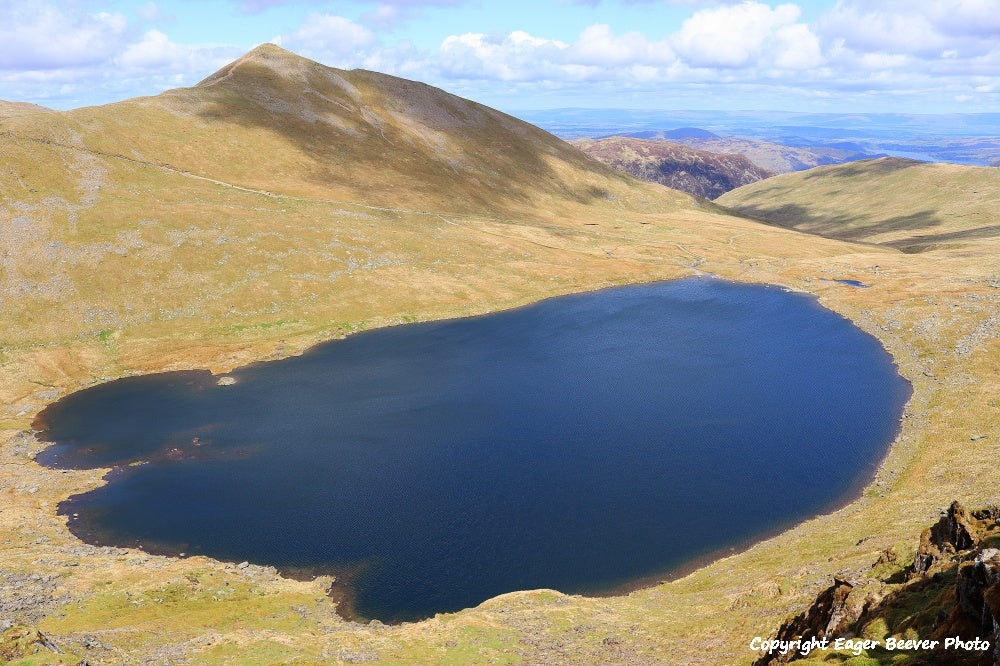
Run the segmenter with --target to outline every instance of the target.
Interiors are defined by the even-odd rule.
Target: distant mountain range
[[[782,169],[777,162],[764,163],[733,146],[721,148],[723,152],[741,152],[761,166],[778,172],[884,155],[930,161],[942,161],[981,166],[995,164],[1000,158],[1000,114],[900,114],[880,113],[826,114],[771,111],[697,111],[569,108],[562,109],[515,111],[516,115],[565,139],[606,137],[612,135],[679,140],[689,145],[688,140],[712,138],[693,133],[691,129],[731,140],[746,140],[802,149],[844,151],[845,159],[828,152],[817,160],[795,158],[805,166]],[[692,146],[713,151],[707,144]]]
[[[618,133],[610,136],[625,136],[640,139],[661,140],[698,139],[717,139],[719,136],[709,131],[700,128],[690,127],[684,127],[671,130],[647,130],[623,133]],[[610,137],[598,137],[600,138],[611,138]]]

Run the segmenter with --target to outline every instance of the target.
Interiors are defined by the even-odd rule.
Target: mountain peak
[[[302,58],[291,51],[287,50],[272,42],[265,42],[255,47],[249,51],[242,57],[257,57],[272,58],[276,57],[283,58]]]
[[[232,174],[223,179],[244,186],[329,199],[364,201],[374,205],[419,207],[423,209],[478,212],[513,209],[547,197],[589,202],[605,193],[630,190],[623,178],[546,132],[500,112],[426,84],[362,69],[334,69],[269,43],[260,45],[192,87],[173,90],[138,103],[142,113],[157,105],[170,114],[158,117],[171,126],[185,118],[196,118],[200,144],[215,146],[215,153],[192,160],[175,145],[165,146],[162,161],[196,173]]]
[[[202,87],[212,85],[225,79],[237,69],[248,65],[269,70],[280,76],[294,76],[311,67],[325,67],[320,64],[301,56],[272,43],[264,43],[255,47],[236,60],[230,63],[197,84]]]

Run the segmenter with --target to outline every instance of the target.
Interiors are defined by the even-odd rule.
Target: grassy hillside
[[[416,82],[362,70],[340,71],[298,57],[273,45],[263,45],[193,87],[100,107],[82,108],[59,115],[59,123],[47,117],[20,117],[3,127],[19,137],[135,161],[139,164],[162,164],[187,173],[223,180],[246,187],[304,196],[358,201],[374,205],[473,213],[546,209],[551,202],[586,203],[623,194],[629,187],[611,169],[603,169],[552,135],[497,111]]]
[[[0,117],[20,116],[29,114],[52,111],[49,109],[38,105],[20,102],[12,102],[0,100]]]
[[[714,153],[695,149],[671,141],[649,140],[624,137],[611,137],[602,139],[580,139],[570,142],[584,152],[618,170],[646,181],[656,183],[707,199],[713,199],[730,190],[769,177],[772,173],[755,165],[742,155]]]
[[[786,615],[797,613],[838,575],[872,576],[870,564],[883,548],[913,539],[954,498],[976,506],[994,501],[999,464],[1000,254],[990,239],[968,237],[959,249],[906,254],[890,246],[852,243],[760,223],[703,201],[619,174],[534,127],[427,86],[367,72],[331,70],[269,46],[254,51],[196,87],[110,106],[0,117],[0,654],[4,660],[31,654],[29,663],[363,663],[750,663],[749,639],[772,632]],[[563,293],[706,272],[809,292],[881,339],[915,389],[902,429],[877,476],[858,500],[739,553],[730,553],[685,577],[605,598],[570,597],[551,590],[511,592],[464,611],[398,627],[346,622],[324,594],[330,580],[296,582],[263,567],[242,567],[201,557],[174,559],[83,544],[69,533],[57,503],[101,483],[104,472],[41,469],[31,457],[44,446],[29,428],[35,413],[61,396],[94,383],[136,373],[206,367],[219,372],[241,364],[294,354],[313,344],[369,327],[497,310]],[[930,212],[952,226],[956,208],[942,202]],[[843,277],[871,285],[862,290],[829,280]],[[955,193],[968,203],[981,182]],[[696,507],[677,507],[697,522]],[[882,216],[874,199],[868,214]]]
[[[995,214],[1000,207],[1000,170],[992,167],[977,167],[940,163],[926,163],[896,158],[884,158],[814,169],[807,172],[784,175],[731,192],[720,198],[718,203],[752,216],[786,227],[834,238],[880,244],[907,252],[921,252],[933,249],[960,248],[972,242],[994,244],[1000,236],[1000,223]]]

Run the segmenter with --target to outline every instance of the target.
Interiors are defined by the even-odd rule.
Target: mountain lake
[[[35,421],[43,439],[53,444],[36,457],[41,464],[63,468],[112,468],[107,484],[61,503],[72,531],[86,542],[271,565],[294,576],[336,574],[333,593],[344,616],[398,623],[473,606],[501,593],[542,587],[579,594],[603,594],[662,579],[697,561],[738,548],[855,498],[870,480],[895,436],[910,389],[879,342],[808,296],[769,286],[739,284],[711,278],[689,278],[553,298],[520,308],[483,316],[370,330],[318,345],[302,355],[235,369],[229,386],[207,371],[182,371],[120,379],[71,394],[46,408]]]

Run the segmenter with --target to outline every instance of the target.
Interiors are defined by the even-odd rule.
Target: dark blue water
[[[569,593],[597,593],[667,572],[706,554],[736,546],[843,502],[869,479],[894,435],[909,389],[877,341],[807,297],[773,288],[691,279],[563,297],[494,315],[376,330],[318,346],[303,356],[238,369],[233,386],[219,386],[208,372],[180,372],[124,379],[73,394],[44,410],[36,424],[54,444],[37,458],[48,466],[117,467],[108,484],[62,504],[74,532],[89,541],[275,565],[284,570],[336,572],[342,576],[342,610],[358,617],[398,622],[473,606],[495,595],[520,589],[553,588]]]

